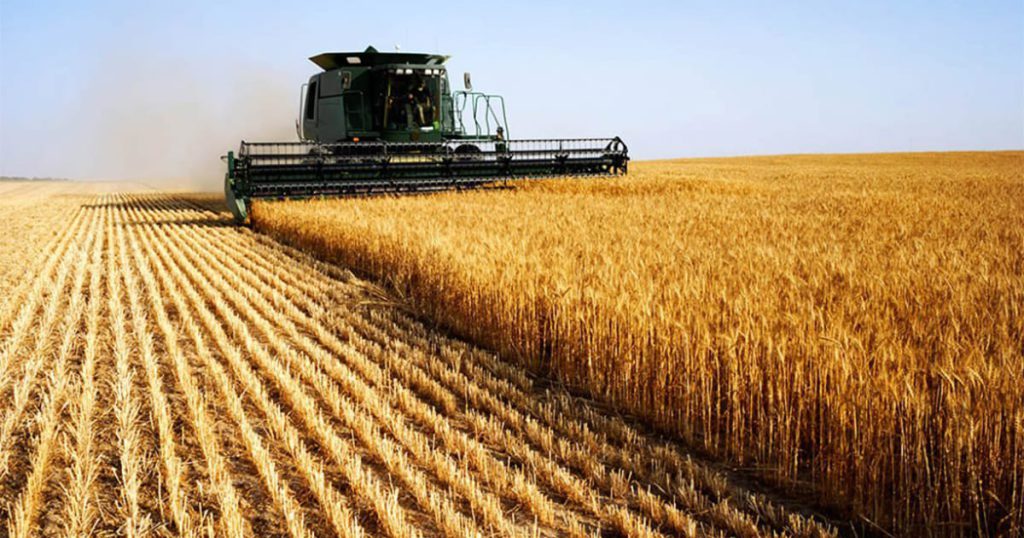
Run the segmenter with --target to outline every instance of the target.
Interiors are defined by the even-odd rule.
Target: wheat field
[[[6,193],[3,217],[33,245],[0,249],[3,300],[0,304],[0,535],[27,536],[393,536],[832,536],[840,525],[809,510],[804,499],[755,485],[748,472],[718,465],[608,408],[418,321],[403,302],[376,286],[231,222],[212,198],[82,187],[0,183]],[[63,209],[61,216],[37,221],[39,206]]]
[[[1024,531],[1024,152],[789,156],[635,163],[624,179],[526,183],[513,188],[415,197],[268,203],[254,207],[255,228],[377,279],[423,315],[525,367],[653,424],[663,431],[790,490],[811,491],[819,504],[831,506],[867,534],[1020,536]]]

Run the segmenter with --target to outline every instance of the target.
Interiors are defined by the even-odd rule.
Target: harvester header
[[[380,52],[370,47],[362,52],[326,52],[309,59],[323,70],[301,86],[296,127],[299,142],[242,143],[237,153],[228,152],[225,191],[230,209],[240,223],[246,219],[251,198],[290,198],[469,187],[497,181],[522,178],[621,174],[627,172],[628,154],[626,145],[618,138],[511,140],[503,96],[473,91],[469,73],[463,74],[464,90],[451,89],[445,63],[449,56],[422,53]]]

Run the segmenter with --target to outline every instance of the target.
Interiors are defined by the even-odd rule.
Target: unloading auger
[[[464,74],[465,90],[451,91],[445,63],[447,56],[405,52],[382,53],[371,47],[362,52],[325,53],[309,58],[324,70],[312,76],[300,89],[299,118],[295,123],[300,142],[241,143],[239,151],[226,153],[225,195],[237,222],[245,222],[252,198],[298,198],[472,187],[496,181],[524,178],[625,174],[629,160],[627,147],[620,138],[509,140],[504,99],[499,95],[473,92],[469,73]]]

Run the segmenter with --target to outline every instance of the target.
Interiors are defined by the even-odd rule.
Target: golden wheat
[[[742,466],[757,466],[765,477],[795,489],[810,484],[825,502],[837,503],[872,525],[901,533],[1016,534],[1024,524],[1024,315],[1024,153],[1004,153],[781,157],[641,163],[626,179],[534,183],[511,190],[440,194],[435,196],[257,204],[253,215],[256,228],[382,280],[424,315],[539,372],[549,374]],[[689,508],[738,535],[754,531],[729,513],[742,506],[773,525],[788,525],[763,497],[716,503],[692,498]],[[634,499],[655,520],[665,519],[655,503]],[[795,518],[789,531],[809,528]]]

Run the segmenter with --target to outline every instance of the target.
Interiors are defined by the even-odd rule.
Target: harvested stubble
[[[252,232],[231,226],[226,215],[211,212],[192,200],[170,195],[105,195],[77,205],[69,221],[22,271],[25,284],[10,289],[0,326],[0,532],[16,536],[124,535],[129,536],[468,536],[591,536],[608,530],[629,536],[826,535],[834,531],[791,500],[752,491],[743,480],[635,427],[589,402],[543,386],[521,369],[422,325],[391,304],[378,288]]]
[[[647,420],[738,465],[758,467],[764,476],[795,489],[810,485],[824,502],[843,507],[867,528],[913,535],[1021,534],[1024,530],[1024,226],[1024,152],[797,156],[638,163],[627,178],[523,184],[512,189],[398,198],[376,198],[257,204],[254,213],[255,228],[382,281],[427,317],[512,359]]]

